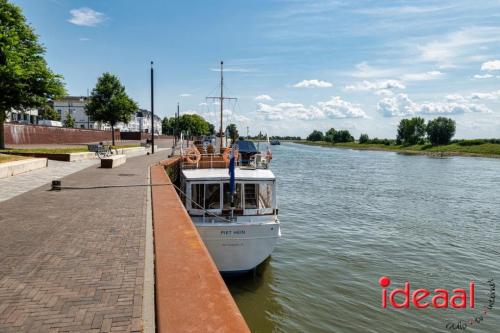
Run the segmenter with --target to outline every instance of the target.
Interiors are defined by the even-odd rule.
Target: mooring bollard
[[[61,180],[53,180],[51,184],[52,185],[51,190],[54,191],[60,191],[61,189]]]

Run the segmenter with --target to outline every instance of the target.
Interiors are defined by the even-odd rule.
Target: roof
[[[255,146],[255,145],[252,141],[238,140],[240,141],[236,141],[236,142],[238,146],[238,150],[243,153],[258,153],[258,151]]]
[[[215,168],[211,169],[188,169],[182,170],[183,174],[187,181],[200,180],[221,180],[219,181],[229,180],[229,174],[228,169],[224,168]],[[236,180],[259,180],[270,181],[275,180],[275,177],[271,170],[267,169],[245,169],[235,168],[235,176]]]

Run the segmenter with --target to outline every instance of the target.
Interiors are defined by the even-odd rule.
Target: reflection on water
[[[488,300],[487,280],[493,278],[500,282],[500,160],[476,158],[433,158],[417,156],[404,156],[391,153],[322,148],[286,144],[273,147],[273,168],[278,180],[278,201],[282,226],[282,237],[271,259],[255,274],[225,279],[236,301],[253,332],[450,332],[445,327],[447,321],[472,318]],[[476,281],[476,309],[381,309],[381,290],[377,280],[384,275],[390,276],[394,283],[388,288],[401,287],[407,279],[415,288],[466,288],[470,279]],[[473,328],[473,332],[500,332],[500,303],[487,315],[482,323]]]

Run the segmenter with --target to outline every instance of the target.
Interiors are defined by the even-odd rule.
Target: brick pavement
[[[131,187],[77,190],[47,191],[48,186],[43,186],[0,203],[0,289],[0,332],[119,332],[142,331],[142,293],[144,273],[144,260],[146,208],[146,192],[149,187]],[[115,169],[99,169],[95,165],[62,179],[63,186],[86,186],[143,184],[147,182],[147,166],[166,157],[166,150],[153,156],[143,156],[128,159],[126,164]]]

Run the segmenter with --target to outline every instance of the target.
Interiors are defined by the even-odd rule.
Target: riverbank
[[[493,158],[500,158],[500,144],[492,143],[485,143],[473,145],[461,145],[458,143],[454,143],[446,145],[437,146],[433,146],[429,144],[423,145],[414,145],[410,146],[377,144],[361,144],[356,142],[340,143],[333,143],[322,141],[311,141],[301,140],[299,141],[292,141],[295,143],[316,146],[338,148],[361,150],[388,151],[404,154],[433,156],[437,157],[452,156],[486,157]]]

